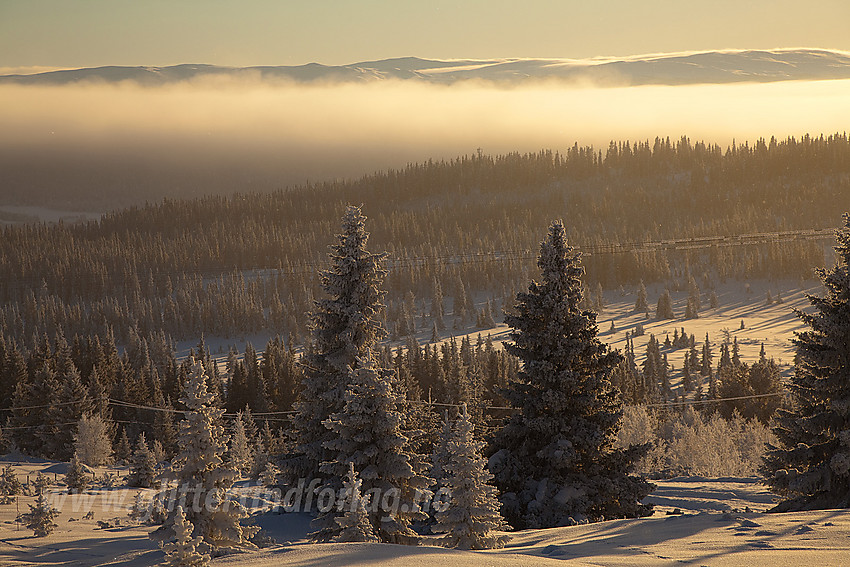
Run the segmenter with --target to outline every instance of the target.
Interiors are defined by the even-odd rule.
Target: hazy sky
[[[436,0],[228,0],[0,0],[0,67],[77,67],[107,65],[165,65],[191,62],[240,66],[320,63],[339,64],[401,56],[450,58],[567,57],[621,56],[657,52],[737,48],[812,47],[850,50],[850,3],[846,0],[602,0],[472,0],[458,1]]]

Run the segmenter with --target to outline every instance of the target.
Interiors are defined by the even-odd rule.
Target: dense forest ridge
[[[555,59],[436,60],[408,57],[333,66],[316,63],[294,66],[229,67],[200,64],[186,64],[163,67],[141,66],[111,66],[53,71],[34,74],[0,76],[0,84],[57,85],[81,82],[117,82],[130,81],[150,86],[174,83],[223,75],[237,80],[292,81],[302,83],[331,82],[361,82],[385,80],[411,80],[442,84],[473,80],[514,84],[531,81],[552,80],[607,86],[642,85],[669,85],[800,80],[850,79],[850,54],[841,51],[820,49],[777,49],[773,50],[734,50],[643,55],[623,58]]]
[[[113,333],[123,343],[133,327],[144,333],[163,331],[175,339],[208,335],[230,336],[263,329],[304,337],[307,314],[317,293],[316,266],[322,266],[334,223],[349,202],[361,203],[370,220],[371,243],[391,258],[386,313],[388,328],[405,336],[403,319],[429,310],[438,289],[467,321],[480,308],[498,314],[521,284],[536,273],[533,257],[538,230],[553,218],[564,218],[569,242],[586,251],[619,251],[623,253],[592,253],[585,258],[588,289],[664,281],[674,289],[683,289],[693,277],[705,291],[717,280],[763,277],[812,278],[812,268],[829,264],[831,251],[818,232],[801,233],[818,238],[752,238],[744,235],[828,231],[838,223],[834,206],[850,194],[850,143],[846,134],[737,144],[726,149],[685,139],[611,143],[605,151],[575,146],[561,152],[491,156],[481,153],[448,161],[413,164],[400,171],[379,172],[356,180],[309,185],[270,194],[240,194],[163,202],[107,213],[100,221],[71,225],[27,225],[4,228],[0,242],[1,301],[0,334],[32,347],[35,337],[61,330],[67,336]],[[704,245],[623,248],[632,243],[704,239]],[[718,238],[737,239],[738,246],[712,246]]]

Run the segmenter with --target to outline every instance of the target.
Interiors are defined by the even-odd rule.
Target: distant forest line
[[[244,193],[160,202],[111,212],[98,221],[72,225],[27,225],[4,227],[0,241],[0,335],[30,349],[46,335],[114,336],[122,344],[131,336],[163,332],[175,340],[206,335],[234,336],[266,329],[299,340],[307,335],[307,315],[318,292],[318,275],[346,204],[360,204],[369,218],[370,250],[388,253],[386,326],[399,337],[436,324],[435,302],[445,297],[456,320],[486,322],[511,305],[514,294],[536,276],[535,257],[541,234],[552,219],[563,218],[570,243],[595,252],[583,258],[588,290],[657,282],[683,290],[695,280],[703,290],[729,278],[812,278],[812,268],[831,263],[831,238],[754,239],[735,246],[643,247],[632,245],[646,242],[827,229],[838,226],[850,192],[850,142],[846,133],[828,136],[762,140],[726,148],[685,139],[611,143],[605,151],[576,145],[566,151],[492,156],[480,153],[446,161],[431,161],[352,180],[301,186],[273,193]]]

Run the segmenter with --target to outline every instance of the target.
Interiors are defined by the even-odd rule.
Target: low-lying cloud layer
[[[0,190],[0,202],[50,201],[60,205],[110,206],[171,196],[273,189],[296,183],[359,175],[379,169],[403,167],[407,163],[474,153],[478,147],[491,154],[565,148],[576,143],[604,149],[610,140],[651,140],[659,135],[726,144],[760,138],[829,134],[846,129],[850,112],[850,80],[690,86],[650,86],[615,88],[579,88],[547,83],[506,89],[472,83],[443,86],[401,81],[313,86],[207,80],[159,87],[140,87],[136,85],[0,86],[0,165],[5,173]]]

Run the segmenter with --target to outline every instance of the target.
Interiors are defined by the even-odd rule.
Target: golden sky
[[[850,3],[846,0],[640,0],[521,0],[425,0],[229,0],[0,0],[0,68],[44,67],[60,68],[108,65],[166,65],[191,62],[238,66],[259,65],[294,65],[314,62],[337,64],[405,56],[446,59],[528,57],[583,58],[598,56],[622,56],[662,52],[723,49],[763,49],[781,47],[814,47],[850,50]]]

